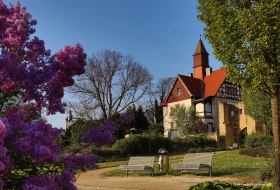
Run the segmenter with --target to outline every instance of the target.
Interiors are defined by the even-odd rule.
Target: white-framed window
[[[180,96],[182,93],[181,88],[177,88],[176,92],[176,96]]]

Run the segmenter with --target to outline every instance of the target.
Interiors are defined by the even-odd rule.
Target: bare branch
[[[89,59],[85,74],[78,77],[75,85],[67,90],[81,101],[86,102],[90,105],[94,105],[94,109],[98,108],[101,112],[103,117],[110,118],[114,114],[123,111],[130,105],[140,100],[148,91],[151,85],[152,76],[148,70],[136,62],[132,56],[127,55],[125,56],[118,52],[107,50],[95,54]],[[85,105],[82,109],[88,108]]]

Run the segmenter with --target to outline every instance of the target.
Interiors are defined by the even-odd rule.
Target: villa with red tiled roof
[[[169,92],[161,103],[163,110],[163,116],[164,118],[163,123],[165,130],[165,137],[177,137],[176,127],[170,116],[171,109],[178,104],[182,104],[187,107],[194,106],[198,115],[199,115],[208,131],[207,135],[212,138],[216,139],[219,147],[226,147],[231,146],[235,143],[240,144],[244,143],[244,140],[247,134],[262,131],[262,127],[255,122],[252,118],[245,114],[244,107],[241,96],[241,88],[232,84],[226,77],[226,73],[225,69],[221,69],[213,71],[209,64],[208,53],[205,48],[201,39],[200,38],[197,47],[193,56],[194,63],[193,64],[194,73],[192,73],[187,76],[178,74]]]

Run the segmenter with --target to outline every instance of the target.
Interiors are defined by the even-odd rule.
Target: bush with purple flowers
[[[43,189],[48,190],[77,189],[74,185],[76,171],[96,168],[96,163],[97,158],[94,154],[90,153],[67,155],[63,155],[59,143],[59,139],[64,130],[54,128],[41,118],[39,114],[44,107],[48,114],[53,114],[59,112],[63,113],[66,105],[62,100],[64,93],[64,88],[73,85],[74,81],[73,77],[84,73],[84,67],[86,64],[86,56],[81,45],[69,46],[65,46],[63,49],[52,55],[50,50],[45,49],[44,41],[33,35],[36,32],[34,27],[37,23],[20,3],[13,5],[6,5],[0,0],[0,113],[1,117],[0,124],[0,189]],[[97,128],[88,134],[86,139],[88,144],[93,143],[97,145],[102,145],[112,142],[115,123],[108,121],[103,123],[101,128]]]

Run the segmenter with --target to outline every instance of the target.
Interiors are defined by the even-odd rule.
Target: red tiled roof
[[[205,88],[204,93],[204,97],[202,98],[206,98],[210,96],[215,96],[218,91],[220,87],[223,83],[226,78],[226,74],[225,71],[226,70],[221,69],[213,71],[210,75],[206,76],[205,75],[204,82]]]
[[[202,81],[201,80],[196,78],[183,75],[178,75],[178,76],[183,83],[191,94],[192,95],[198,97],[202,97],[202,94],[201,89],[201,87],[203,92],[203,86],[205,85],[201,84],[204,82]]]
[[[210,75],[205,76],[203,81],[199,79],[196,78],[183,75],[177,75],[177,78],[180,79],[191,95],[196,97],[205,99],[211,96],[215,96],[221,86],[226,78],[226,73],[224,69],[214,70]],[[167,101],[169,94],[162,100],[160,106],[167,106],[168,102]],[[201,93],[201,89],[202,87],[202,91]]]

